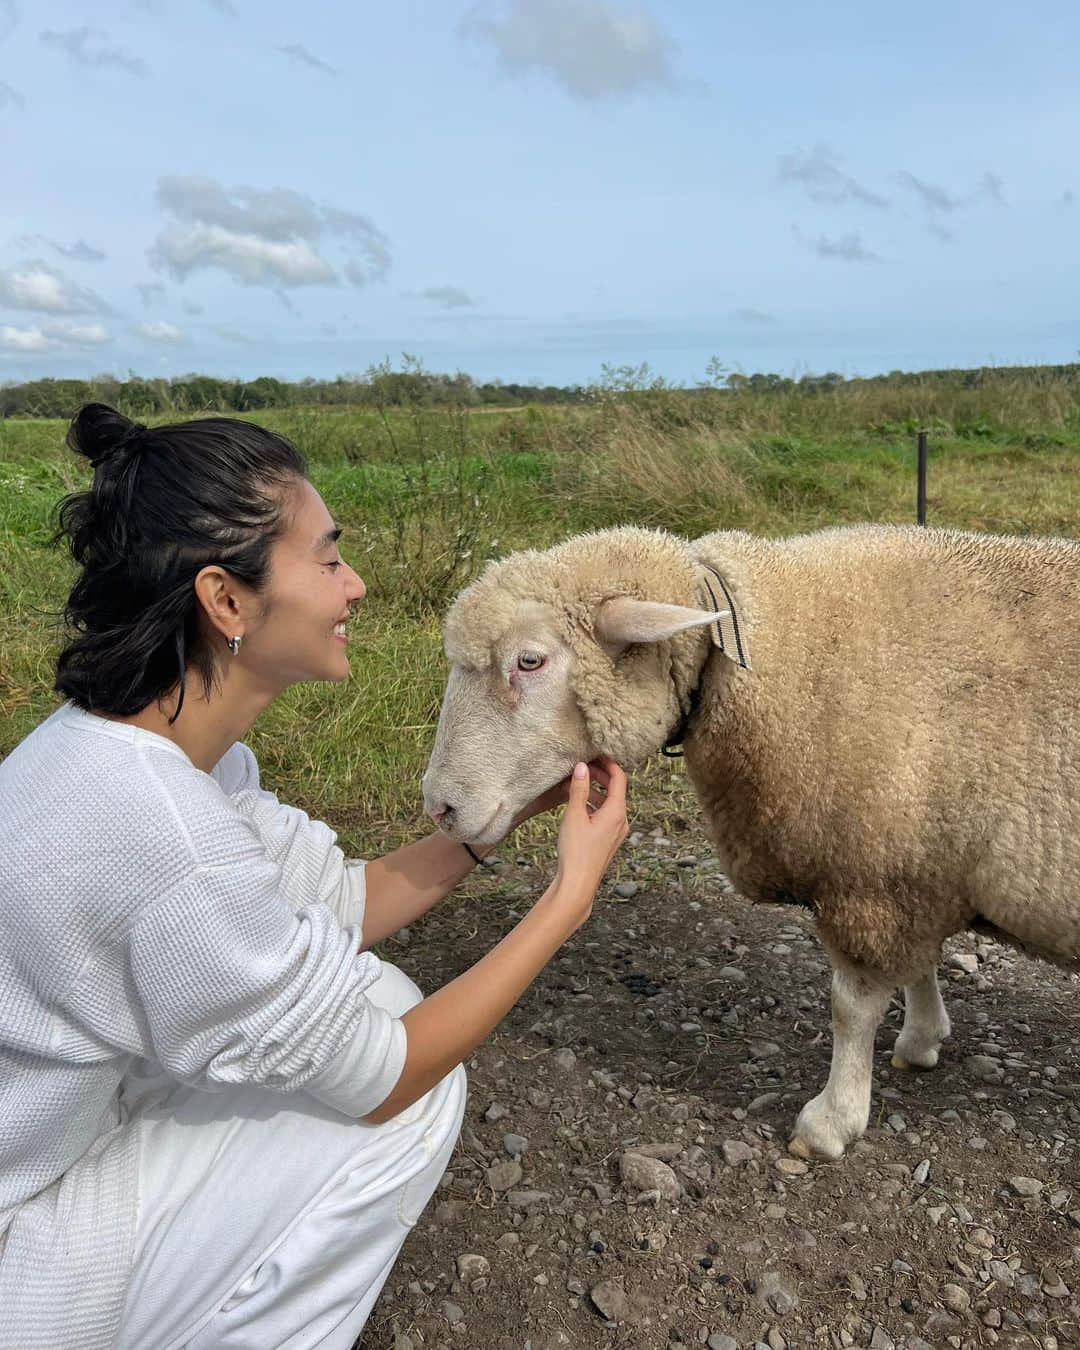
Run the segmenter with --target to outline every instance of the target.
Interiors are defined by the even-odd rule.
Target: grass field
[[[476,412],[424,408],[371,412],[291,409],[257,414],[255,419],[290,436],[308,458],[312,479],[345,532],[342,549],[369,583],[369,598],[352,633],[350,683],[293,689],[267,712],[251,736],[267,782],[282,796],[332,820],[350,852],[378,852],[422,830],[417,786],[431,740],[443,678],[439,618],[455,592],[490,558],[523,546],[542,546],[579,530],[635,522],[690,535],[733,526],[776,535],[853,521],[912,521],[914,514],[914,430],[931,430],[929,522],[980,531],[1080,535],[1080,388],[1065,380],[1006,374],[975,389],[930,378],[897,386],[852,383],[825,392],[660,391],[600,395],[591,405]],[[70,578],[69,566],[50,543],[59,498],[87,483],[85,464],[64,448],[61,421],[0,421],[0,757],[54,707],[51,664],[58,640],[56,621]],[[664,762],[646,773],[638,791],[679,802],[681,769]]]

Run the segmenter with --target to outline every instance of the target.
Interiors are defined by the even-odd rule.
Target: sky
[[[593,384],[606,367],[642,363],[673,382],[698,383],[713,360],[729,371],[866,375],[894,369],[1076,361],[1080,352],[1080,79],[1080,6],[1072,0],[1033,0],[1030,5],[912,0],[900,6],[782,0],[736,5],[724,0],[398,0],[394,5],[320,0],[0,0],[0,381],[104,372],[331,378],[412,353],[434,371],[464,371],[481,380]]]

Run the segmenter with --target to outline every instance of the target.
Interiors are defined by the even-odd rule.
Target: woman
[[[367,949],[440,901],[475,864],[475,853],[437,833],[364,866],[346,865],[331,830],[266,792],[243,737],[264,708],[292,683],[348,678],[347,625],[365,585],[339,554],[337,529],[290,442],[248,422],[212,418],[148,430],[95,403],[75,417],[67,442],[93,464],[93,486],[61,504],[61,528],[81,569],[66,607],[74,635],[58,659],[56,687],[69,701],[25,739],[0,766],[0,1345],[21,1349],[351,1347],[405,1239],[446,1167],[465,1107],[463,1060],[492,1030],[560,945],[587,919],[598,882],[626,833],[625,778],[615,764],[577,765],[571,780],[536,800],[521,819],[566,800],[555,880],[522,921],[476,965],[426,999],[409,979]]]

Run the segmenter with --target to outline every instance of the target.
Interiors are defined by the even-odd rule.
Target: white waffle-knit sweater
[[[0,765],[0,1346],[31,1350],[107,1350],[122,1311],[138,1207],[136,1133],[127,1125],[118,1089],[132,1062],[149,1060],[183,1082],[211,1091],[252,1083],[289,1093],[302,1089],[356,1118],[377,1107],[395,1085],[405,1059],[405,1028],[364,996],[382,969],[377,956],[357,951],[363,908],[363,865],[346,865],[332,831],[261,789],[252,752],[237,743],[208,775],[166,738],[65,706],[36,729]]]

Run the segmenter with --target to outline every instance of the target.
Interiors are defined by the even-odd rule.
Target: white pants
[[[209,1094],[180,1086],[161,1088],[161,1080],[132,1081],[127,1091],[141,1135],[140,1200],[134,1267],[116,1350],[351,1350],[406,1238],[444,1172],[459,1131],[465,1103],[465,1073],[460,1066],[411,1107],[378,1127],[354,1121],[302,1093],[284,1095],[250,1087]],[[368,996],[398,1016],[421,999],[420,991],[399,969],[388,964]]]

